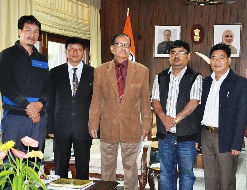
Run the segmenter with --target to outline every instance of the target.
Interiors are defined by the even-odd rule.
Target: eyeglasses
[[[170,54],[173,55],[177,55],[175,54],[181,55],[188,54],[188,52],[180,51],[179,52],[171,51]]]
[[[126,43],[124,44],[120,42],[119,43],[115,43],[115,44],[117,47],[121,47],[130,48],[130,44]]]

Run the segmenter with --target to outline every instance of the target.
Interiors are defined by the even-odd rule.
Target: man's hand
[[[43,105],[41,102],[31,102],[26,108],[25,110],[27,115],[31,117],[36,116],[38,113],[39,115],[40,110],[42,109]]]
[[[160,118],[163,124],[166,128],[166,131],[168,131],[173,127],[177,124],[176,123],[175,120],[171,117],[164,114],[160,117]]]
[[[232,148],[231,155],[236,156],[238,156],[240,153],[241,152],[237,150],[233,150]]]
[[[142,130],[142,136],[144,141],[145,138],[149,133],[150,132],[146,130]]]
[[[30,116],[28,116],[32,119],[33,123],[38,123],[40,120],[40,114],[38,112],[37,114]]]
[[[196,150],[199,150],[198,143],[196,141],[195,146]]]
[[[173,127],[177,124],[176,123],[174,119],[174,118],[171,117],[166,115],[163,110],[161,104],[159,100],[153,99],[152,100],[152,104],[154,111],[158,117],[159,117],[163,124],[166,128],[166,131],[168,131]]]
[[[92,138],[97,139],[98,138],[97,135],[97,130],[90,130],[89,133]]]
[[[54,138],[54,134],[48,134],[48,137],[53,138]]]

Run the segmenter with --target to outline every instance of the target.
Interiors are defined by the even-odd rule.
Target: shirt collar
[[[123,64],[126,69],[128,66],[128,59],[127,59],[121,63],[122,64]],[[117,60],[114,59],[115,64],[116,68],[118,64],[120,64]]]
[[[20,40],[17,40],[15,43],[15,44],[20,50],[25,52],[28,53],[28,51],[20,44]],[[34,45],[32,48],[33,53],[32,51],[32,54],[36,54],[38,51]]]
[[[82,61],[75,67],[73,67],[68,61],[68,72],[74,71],[73,70],[73,68],[82,69],[83,67],[83,62]]]
[[[187,69],[187,65],[184,69],[182,69],[178,76],[183,75]],[[168,73],[173,75],[172,67],[170,67]]]
[[[224,75],[222,75],[218,81],[223,81],[227,76],[229,74],[230,68],[229,68]],[[211,78],[215,81],[216,81],[215,77],[215,73],[214,71],[211,75]]]

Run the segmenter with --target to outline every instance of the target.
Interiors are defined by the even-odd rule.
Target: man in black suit
[[[68,172],[69,162],[71,155],[71,148],[73,143],[76,171],[76,179],[88,179],[89,175],[89,169],[90,151],[92,140],[88,132],[89,109],[93,92],[93,84],[94,68],[85,64],[82,60],[84,55],[85,43],[81,38],[76,37],[72,37],[67,40],[65,47],[66,49],[67,63],[63,64],[52,69],[51,72],[50,81],[53,87],[53,92],[48,111],[48,136],[54,137],[54,151],[55,173],[61,177],[68,178]]]

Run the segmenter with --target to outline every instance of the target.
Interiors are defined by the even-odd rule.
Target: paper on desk
[[[54,181],[49,184],[49,186],[55,187],[59,187],[59,189],[63,188],[64,189],[86,189],[95,183],[91,180],[83,180],[77,179],[65,178],[61,178],[59,179]]]
[[[89,185],[82,188],[78,188],[74,187],[75,188],[61,187],[56,187],[49,185],[46,187],[50,190],[85,190],[91,186],[95,184],[96,183],[91,183],[93,184],[89,184]]]
[[[50,190],[84,190],[88,189],[91,185],[84,188],[78,188],[80,189],[76,188],[71,188],[65,187],[67,188],[61,187],[54,187],[49,185],[46,187]]]

